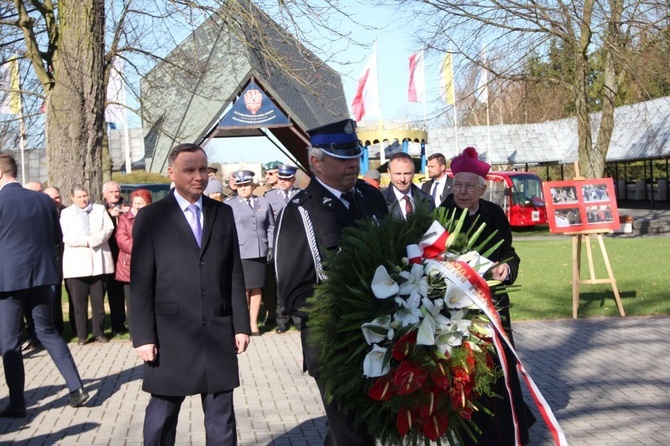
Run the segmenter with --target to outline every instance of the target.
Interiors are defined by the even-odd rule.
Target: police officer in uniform
[[[278,167],[277,176],[277,187],[266,193],[265,197],[269,202],[276,220],[280,212],[285,206],[301,189],[295,187],[297,167],[289,165],[283,164]],[[264,302],[268,310],[267,325],[272,319],[272,312],[276,307],[276,332],[281,335],[288,330],[291,319],[297,328],[300,328],[300,319],[297,315],[289,317],[284,308],[276,296],[276,292],[274,268],[268,268],[267,272],[266,285],[263,291]]]
[[[279,216],[275,246],[275,266],[278,283],[278,295],[289,314],[303,316],[301,339],[305,369],[316,379],[328,419],[328,430],[325,445],[374,446],[374,440],[363,431],[354,427],[351,418],[338,410],[337,403],[328,403],[325,398],[325,386],[318,374],[318,355],[314,348],[308,344],[309,324],[304,318],[306,314],[299,309],[306,306],[306,299],[313,294],[314,285],[325,278],[321,262],[326,252],[338,250],[344,228],[354,225],[356,220],[363,218],[381,218],[389,213],[384,199],[379,191],[358,177],[362,152],[355,130],[355,121],[347,119],[307,131],[310,136],[309,161],[313,177],[308,187],[291,199]]]
[[[258,317],[260,309],[262,296],[262,289],[265,284],[266,272],[268,259],[271,259],[274,239],[274,218],[268,201],[263,197],[253,196],[255,185],[253,181],[254,172],[249,170],[241,170],[233,174],[237,188],[238,196],[226,202],[233,210],[244,274],[251,329],[251,336],[257,336],[261,335],[258,325]]]

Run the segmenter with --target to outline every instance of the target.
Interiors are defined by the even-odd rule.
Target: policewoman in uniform
[[[318,374],[318,354],[308,343],[309,325],[300,309],[306,306],[306,299],[313,294],[314,285],[324,279],[321,261],[326,252],[338,250],[344,228],[354,225],[355,221],[362,218],[382,218],[389,212],[384,199],[379,191],[358,177],[362,152],[355,130],[355,121],[348,119],[310,130],[309,162],[313,176],[308,187],[290,200],[279,216],[275,246],[275,267],[278,283],[278,295],[289,314],[303,317],[301,340],[305,367],[315,379],[320,391],[328,419],[328,430],[325,445],[374,446],[374,440],[363,431],[354,427],[351,419],[339,411],[336,403],[327,403],[325,399],[325,387]]]
[[[283,164],[278,166],[277,177],[277,187],[266,193],[264,197],[269,201],[276,222],[279,213],[285,206],[301,189],[295,187],[297,167],[289,165]],[[289,329],[290,318],[296,327],[300,329],[300,318],[296,316],[289,317],[280,301],[277,299],[276,292],[274,268],[268,268],[266,280],[266,286],[263,290],[264,301],[268,310],[268,320],[272,319],[273,315],[269,311],[276,309],[274,316],[277,324],[276,331],[279,334],[283,334]]]
[[[266,265],[272,252],[274,233],[274,217],[268,201],[262,197],[255,196],[253,192],[255,185],[253,178],[255,173],[246,169],[232,173],[237,187],[238,196],[230,199],[226,202],[233,210],[238,237],[240,254],[244,273],[246,292],[249,309],[251,332],[252,336],[261,336],[258,326],[258,318],[262,297],[262,289],[265,283],[266,271]]]

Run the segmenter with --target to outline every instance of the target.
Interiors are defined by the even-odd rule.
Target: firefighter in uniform
[[[325,278],[321,262],[325,252],[338,250],[344,228],[352,226],[357,219],[366,218],[380,219],[389,213],[384,199],[379,191],[358,177],[362,152],[355,130],[355,122],[348,119],[307,131],[310,136],[309,161],[313,177],[308,187],[290,200],[279,216],[275,246],[275,265],[278,287],[278,295],[289,314],[302,316],[301,339],[305,369],[314,377],[321,393],[328,420],[328,432],[324,443],[351,446],[374,446],[374,440],[363,431],[354,427],[351,418],[338,410],[337,403],[327,403],[325,399],[325,387],[318,374],[318,355],[314,348],[308,344],[309,332],[309,322],[305,320],[306,314],[301,310],[306,304],[306,299],[312,295],[314,285]]]

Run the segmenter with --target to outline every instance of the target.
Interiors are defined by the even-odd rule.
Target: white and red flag
[[[421,50],[413,54],[409,58],[409,76],[408,99],[409,102],[425,102],[425,80],[424,57],[424,52],[422,48]]]
[[[376,42],[373,48],[373,53],[366,63],[359,78],[356,93],[351,104],[355,121],[361,121],[365,115],[380,115],[379,94],[377,71],[377,60]]]

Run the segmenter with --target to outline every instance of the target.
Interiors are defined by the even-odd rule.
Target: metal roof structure
[[[180,143],[206,144],[211,137],[258,136],[272,134],[293,156],[303,167],[307,165],[307,129],[349,117],[340,75],[283,29],[252,2],[235,3],[242,6],[236,14],[224,6],[201,25],[141,80],[143,126],[145,130],[146,170],[164,173],[167,167],[167,156],[171,148]],[[251,79],[255,79],[275,105],[290,119],[291,124],[286,127],[249,130],[217,130],[217,125]]]
[[[491,164],[566,164],[576,161],[578,144],[576,117],[534,124],[477,126],[458,128],[458,147],[453,128],[428,129],[429,143],[427,150],[428,154],[439,152],[449,159],[458,155],[466,146],[473,146],[477,148],[482,159],[490,159]],[[670,96],[620,107],[615,110],[615,125],[609,150],[606,158],[607,162],[670,158]],[[600,118],[600,113],[591,115],[595,138]]]

